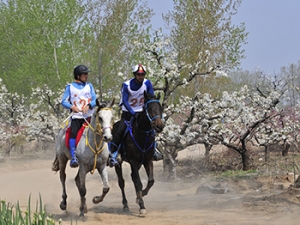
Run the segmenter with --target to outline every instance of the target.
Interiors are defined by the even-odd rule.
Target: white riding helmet
[[[142,73],[146,74],[147,70],[146,72],[146,67],[141,64],[136,64],[138,65],[133,66],[132,71],[134,74],[137,73]]]

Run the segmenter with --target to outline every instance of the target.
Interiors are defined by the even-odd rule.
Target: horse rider
[[[109,143],[110,149],[109,166],[112,167],[118,164],[116,157],[117,157],[119,148],[127,126],[126,127],[125,121],[129,121],[133,122],[133,120],[138,118],[139,112],[143,112],[144,100],[144,91],[152,95],[154,95],[153,87],[151,81],[144,78],[147,72],[145,66],[141,64],[136,64],[133,68],[132,72],[135,78],[126,81],[122,84],[121,91],[121,95],[120,106],[122,107],[121,122],[119,123],[119,127],[117,131],[113,136],[113,140]],[[159,160],[163,158],[161,153],[155,148],[154,159]]]
[[[71,159],[70,162],[70,166],[73,168],[78,167],[78,160],[76,156],[76,137],[79,130],[87,119],[93,114],[93,109],[96,105],[96,94],[93,85],[87,81],[88,77],[88,73],[91,72],[85,65],[79,65],[74,68],[73,74],[75,81],[74,81],[66,86],[64,94],[63,94],[61,103],[64,108],[70,109],[72,113],[71,120],[71,127],[70,138],[69,142]]]

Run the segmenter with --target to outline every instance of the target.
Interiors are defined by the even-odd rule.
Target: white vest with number
[[[79,89],[75,88],[71,83],[70,85],[70,100],[71,104],[76,106],[76,107],[82,111],[85,106],[91,102],[91,98],[92,98],[91,94],[91,90],[90,85],[86,84],[83,89]],[[77,113],[72,114],[72,118],[86,118],[91,117],[92,113],[93,115],[94,110],[89,109],[87,113],[88,114],[82,114],[81,112]]]
[[[147,87],[145,84],[145,83],[147,80],[148,79],[144,79],[142,86],[136,91],[131,90],[130,85],[130,80],[125,82],[126,85],[129,93],[129,97],[128,101],[130,105],[135,112],[139,112],[143,111],[144,101],[144,91],[147,91]],[[126,106],[122,105],[122,110],[125,111],[129,111],[124,107]]]

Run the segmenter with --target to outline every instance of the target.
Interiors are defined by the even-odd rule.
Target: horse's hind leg
[[[66,158],[62,160],[59,160],[60,164],[59,163],[60,171],[60,179],[62,186],[62,200],[60,204],[60,209],[62,210],[66,210],[67,206],[67,200],[66,187],[65,183],[66,179],[66,175],[65,171],[67,162],[67,158]]]
[[[104,164],[99,168],[97,168],[98,171],[101,176],[103,184],[103,186],[102,195],[100,196],[95,196],[93,199],[93,203],[96,204],[97,204],[103,201],[104,198],[109,191],[110,189],[108,181],[108,173],[107,168],[105,164]]]
[[[83,166],[79,166],[79,169],[77,174],[75,178],[75,181],[80,195],[81,203],[79,208],[80,212],[80,216],[83,217],[85,212],[86,213],[87,213],[86,198],[85,199],[86,191],[85,179],[86,177],[86,171],[82,170]]]
[[[115,170],[118,177],[118,182],[120,190],[121,188],[122,198],[123,210],[125,211],[129,211],[128,202],[126,198],[125,192],[124,187],[125,189],[125,182],[123,178],[122,169],[122,163],[120,163],[119,166],[115,166]]]
[[[148,178],[148,182],[146,187],[142,192],[142,196],[146,196],[148,193],[150,189],[154,184],[153,167],[153,162],[151,161],[149,161],[144,163],[144,167],[146,171]]]

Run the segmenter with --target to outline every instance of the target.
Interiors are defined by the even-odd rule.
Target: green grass
[[[243,178],[253,175],[257,175],[257,171],[255,170],[250,170],[246,171],[242,170],[230,170],[223,172],[218,176],[222,177],[231,178]]]
[[[1,200],[0,207],[0,225],[55,225],[55,221],[50,214],[48,216],[43,205],[41,196],[39,196],[39,202],[37,202],[35,212],[31,212],[31,196],[29,196],[28,203],[28,205],[25,212],[22,212],[18,201],[15,207],[11,204],[6,202],[5,200]],[[61,220],[59,220],[57,224],[61,224]]]

